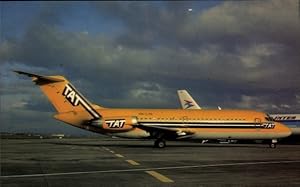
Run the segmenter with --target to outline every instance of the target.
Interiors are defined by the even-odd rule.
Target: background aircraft
[[[197,103],[190,95],[186,90],[178,90],[177,92],[181,106],[184,109],[201,109],[201,108]]]
[[[292,132],[292,135],[299,135],[300,137],[300,114],[270,114],[271,117],[276,121],[280,122],[284,124],[290,128]]]
[[[192,139],[220,139],[224,138],[229,139],[261,139],[268,140],[271,148],[276,147],[277,139],[289,136],[291,134],[290,129],[278,122],[269,121],[271,118],[265,113],[255,111],[233,110],[193,110],[171,109],[115,109],[105,108],[91,103],[66,79],[62,76],[43,76],[19,71],[14,72],[31,77],[33,82],[40,87],[42,91],[48,98],[58,113],[54,115],[56,119],[76,127],[99,133],[121,137],[130,138],[144,138],[155,139],[154,147],[165,147],[165,140]]]

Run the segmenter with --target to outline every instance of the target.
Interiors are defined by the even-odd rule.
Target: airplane
[[[194,110],[172,109],[132,109],[106,108],[92,103],[87,100],[65,77],[57,75],[53,76],[46,76],[29,73],[21,71],[13,71],[19,74],[31,77],[33,81],[47,97],[57,111],[54,118],[73,126],[94,132],[112,136],[127,138],[154,139],[154,147],[163,148],[166,146],[166,140],[197,139],[255,139],[261,139],[269,141],[269,147],[276,148],[277,139],[289,136],[291,133],[290,129],[281,123],[272,121],[268,115],[262,112],[241,110]]]
[[[270,117],[274,119],[274,121],[276,121],[282,123],[291,129],[292,135],[300,135],[300,114],[269,114]],[[177,90],[178,97],[180,101],[181,105],[183,109],[202,109],[192,97],[188,92],[187,90]],[[218,107],[219,109],[221,108],[219,107]]]

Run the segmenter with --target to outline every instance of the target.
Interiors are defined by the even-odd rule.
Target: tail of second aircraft
[[[180,102],[183,109],[201,109],[201,108],[194,100],[189,94],[186,90],[178,90],[177,93],[179,97]]]
[[[46,95],[57,111],[59,113],[63,113],[73,111],[87,111],[94,119],[98,119],[102,116],[95,110],[95,106],[100,107],[96,105],[93,105],[83,96],[79,93],[76,89],[65,77],[61,76],[43,76],[24,72],[20,71],[14,71],[17,73],[25,75],[31,77],[33,82],[41,88],[42,92]]]

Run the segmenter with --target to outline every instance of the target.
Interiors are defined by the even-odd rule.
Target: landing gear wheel
[[[272,139],[269,145],[270,148],[276,148],[277,139]]]
[[[154,144],[154,147],[159,148],[163,148],[167,145],[166,144],[165,140],[161,139],[157,139]]]

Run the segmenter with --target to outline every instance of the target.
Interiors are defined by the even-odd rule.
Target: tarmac
[[[202,144],[198,142],[167,142],[167,147],[163,149],[153,148],[153,141],[106,138],[92,139],[83,138],[73,139],[1,139],[1,186],[118,186],[186,186],[300,186],[300,145],[279,145],[274,149],[269,148],[267,144]]]

